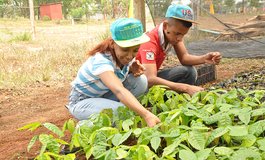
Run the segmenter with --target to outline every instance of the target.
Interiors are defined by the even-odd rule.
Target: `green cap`
[[[139,20],[132,18],[120,18],[113,22],[110,29],[111,29],[111,32],[112,38],[119,46],[124,47],[130,47],[138,45],[149,41],[151,39],[144,33],[143,32],[143,28],[142,24]]]

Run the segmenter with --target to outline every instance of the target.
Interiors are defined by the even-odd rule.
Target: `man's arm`
[[[206,54],[199,56],[189,54],[183,42],[184,41],[181,41],[179,42],[173,46],[177,55],[177,56],[179,60],[182,65],[197,65],[206,63],[213,64],[219,64],[219,63],[221,59],[222,58],[220,53],[218,52],[210,52]]]
[[[184,92],[189,94],[192,95],[197,92],[203,90],[203,88],[195,86],[182,83],[178,83],[174,82],[158,77],[157,78],[157,73],[156,64],[143,64],[146,70],[144,72],[148,80],[148,86],[151,87],[154,85],[165,85],[169,87],[172,90],[179,92]]]

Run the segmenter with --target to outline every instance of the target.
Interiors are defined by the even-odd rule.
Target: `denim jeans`
[[[197,77],[197,70],[192,66],[174,66],[176,67],[164,69],[158,72],[157,76],[164,79],[174,82],[184,83],[187,84],[194,85],[196,83]]]
[[[102,110],[105,109],[110,108],[114,111],[114,115],[119,106],[124,106],[111,91],[108,92],[101,97],[93,98],[87,96],[79,92],[74,88],[73,87],[69,97],[69,110],[72,115],[79,120],[86,120],[90,115],[94,113],[98,113]],[[139,97],[140,95],[144,94],[147,89],[147,79],[145,75],[142,75],[138,77],[135,77],[131,74],[129,74],[126,79],[123,83],[124,87],[128,89],[135,97]]]

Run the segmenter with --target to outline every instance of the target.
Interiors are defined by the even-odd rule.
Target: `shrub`
[[[75,8],[70,11],[70,14],[75,21],[80,21],[85,13],[85,12],[82,7],[78,7],[80,8]]]
[[[24,33],[20,33],[16,35],[11,39],[10,38],[9,42],[13,42],[26,41],[30,41],[32,39],[31,34],[32,33],[26,32],[22,32]]]
[[[45,21],[50,21],[51,20],[50,17],[45,15],[45,16],[42,17],[42,20]]]

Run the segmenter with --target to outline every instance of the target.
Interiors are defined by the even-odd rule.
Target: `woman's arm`
[[[101,73],[99,76],[102,81],[116,96],[121,102],[139,115],[143,118],[144,118],[146,122],[149,127],[153,127],[155,125],[160,122],[159,118],[150,112],[140,104],[136,98],[125,88],[121,82],[117,77],[112,71],[108,71]]]

